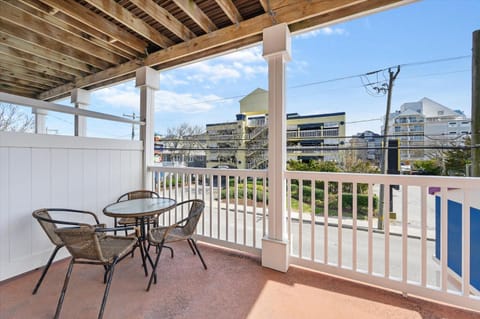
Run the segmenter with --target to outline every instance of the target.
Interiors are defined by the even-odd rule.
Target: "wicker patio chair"
[[[43,271],[38,281],[33,290],[32,294],[36,294],[45,276],[48,271],[51,264],[60,248],[64,247],[64,244],[60,237],[54,232],[57,227],[56,220],[52,219],[51,213],[64,213],[75,215],[75,218],[70,218],[76,220],[83,219],[80,217],[89,216],[94,220],[97,227],[105,227],[105,224],[100,224],[98,217],[94,213],[87,211],[78,210],[61,208],[44,208],[33,211],[32,215],[39,223],[42,228],[50,240],[55,246],[55,248],[50,257],[47,263],[44,267]],[[73,222],[68,222],[68,225],[77,226],[81,223]],[[62,222],[63,225],[67,222]]]
[[[148,236],[149,244],[156,246],[158,252],[154,263],[152,264],[153,268],[146,291],[149,291],[153,280],[156,284],[156,271],[162,250],[166,244],[174,242],[186,240],[190,247],[193,253],[198,255],[203,265],[204,269],[208,268],[199,250],[193,237],[198,222],[204,209],[205,205],[204,201],[199,199],[183,201],[175,206],[177,207],[191,204],[189,211],[188,217],[185,218],[172,225],[164,227],[157,227],[150,230]],[[173,257],[173,249],[172,252],[172,259]]]
[[[117,202],[128,200],[138,199],[143,198],[159,198],[158,193],[148,190],[134,190],[136,191],[131,191],[124,194],[120,196],[117,200]],[[138,226],[135,218],[120,218],[117,222],[117,218],[114,218],[114,223],[115,227],[119,226]],[[158,226],[158,216],[154,216],[148,220],[148,225],[153,225],[154,227]],[[127,231],[125,234],[127,235]]]
[[[116,264],[132,251],[137,242],[137,238],[133,237],[117,236],[106,235],[104,231],[114,231],[116,228],[106,229],[99,229],[92,225],[83,224],[77,227],[56,228],[55,232],[61,239],[72,256],[67,272],[62,290],[59,299],[54,319],[59,318],[65,295],[74,264],[84,264],[103,265],[106,271],[104,279],[106,285],[98,317],[100,319],[103,317],[105,307],[107,300],[110,287]]]

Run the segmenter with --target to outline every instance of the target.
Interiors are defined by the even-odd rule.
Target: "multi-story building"
[[[267,160],[268,144],[268,96],[267,91],[258,88],[240,101],[240,112],[236,117],[236,121],[206,125],[207,155],[207,168],[220,167],[258,169],[266,168],[268,164]],[[302,116],[297,113],[287,114],[287,160],[322,160],[335,161],[339,160],[338,146],[343,144],[343,138],[345,134],[345,112],[328,114],[319,114]]]
[[[427,98],[424,98],[417,102],[411,102],[401,105],[400,110],[390,114],[388,136],[399,137],[401,150],[400,153],[400,159],[405,162],[406,161],[430,158],[434,155],[435,147],[444,146],[449,146],[457,141],[461,143],[461,137],[471,133],[471,120],[466,118],[465,114],[460,111],[451,109]]]
[[[364,161],[369,161],[375,165],[379,165],[381,157],[381,152],[382,138],[380,135],[369,130],[357,134],[351,138],[349,142],[354,158]]]

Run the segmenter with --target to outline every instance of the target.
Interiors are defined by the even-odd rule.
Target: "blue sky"
[[[462,110],[469,116],[471,112],[471,61],[472,31],[480,29],[480,0],[425,0],[404,6],[292,36],[292,61],[287,64],[287,112],[296,112],[302,115],[345,111],[347,119],[347,136],[369,129],[379,133],[385,111],[386,96],[370,96],[361,82],[380,80],[384,78],[355,76],[397,65],[403,65],[393,90],[392,110],[396,110],[405,102],[417,101],[424,97],[428,97],[450,108]],[[223,56],[166,71],[160,72],[160,89],[156,95],[155,131],[164,134],[166,130],[185,122],[204,127],[207,123],[235,121],[235,114],[239,112],[239,100],[258,87],[267,89],[267,65],[263,58],[261,44]],[[131,80],[116,86],[92,92],[90,110],[118,115],[139,113],[138,91]],[[88,136],[130,138],[131,125],[88,119]],[[71,116],[56,113],[49,116],[47,126],[64,134],[73,133],[73,120]],[[344,77],[349,79],[332,81]],[[449,58],[454,59],[437,62]]]

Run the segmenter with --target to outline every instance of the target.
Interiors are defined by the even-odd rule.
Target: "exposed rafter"
[[[175,34],[180,38],[186,41],[195,37],[196,35],[166,10],[150,0],[129,0],[139,8],[149,15],[158,22]]]
[[[135,31],[156,44],[161,47],[164,48],[168,47],[174,44],[174,42],[165,36],[160,33],[152,27],[139,18],[134,15],[129,11],[122,6],[113,1],[93,0],[86,0],[86,1],[124,25]]]
[[[11,93],[48,100],[52,100],[69,95],[73,88],[93,89],[131,78],[140,66],[149,66],[160,70],[176,66],[262,41],[262,30],[278,23],[286,23],[292,33],[340,21],[371,12],[408,3],[416,0],[223,0],[114,0],[0,0],[0,92]]]
[[[206,32],[211,32],[217,30],[217,27],[211,20],[193,1],[189,0],[173,0],[174,3],[179,7],[198,25]]]
[[[112,40],[119,41],[141,53],[144,53],[147,46],[147,43],[143,40],[138,38],[107,19],[96,14],[91,10],[72,0],[41,0],[45,3],[64,13],[72,18],[90,26],[101,32],[107,34]]]
[[[233,4],[232,0],[215,0],[216,2],[228,17],[231,21],[232,23],[237,24],[241,21],[243,20],[243,19],[235,5]]]

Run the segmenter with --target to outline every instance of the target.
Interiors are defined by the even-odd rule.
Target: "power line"
[[[374,82],[369,82],[366,84],[377,84],[381,83],[386,82],[386,77],[384,72],[388,71],[388,69],[398,66],[398,65],[386,67],[378,70],[353,75],[349,75],[325,80],[304,83],[288,87],[288,89],[295,89],[324,84],[341,81],[349,79],[360,78],[362,81],[362,77],[366,77],[371,75],[378,74],[383,76],[385,80],[378,80]],[[471,58],[471,55],[464,55],[462,56],[450,57],[446,58],[427,60],[422,61],[399,64],[400,67],[408,67],[431,64],[440,63],[464,59]],[[234,99],[239,99],[247,96],[249,94],[245,94],[241,95],[238,95],[213,99],[204,100],[192,103],[179,104],[178,106],[184,106],[201,104],[206,103],[213,103],[222,102]],[[434,75],[439,75],[443,74],[456,73],[454,72],[448,72],[444,73],[432,74]],[[258,93],[250,94],[252,96],[262,94],[266,94],[263,92]]]

